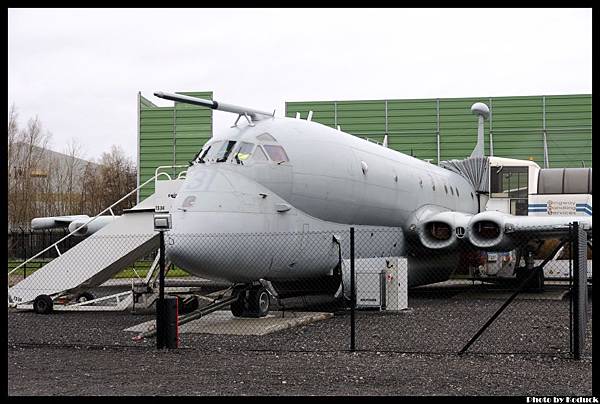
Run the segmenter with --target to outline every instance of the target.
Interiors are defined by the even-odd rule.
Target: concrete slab
[[[563,300],[568,293],[568,290],[547,290],[540,293],[533,293],[527,292],[519,293],[515,299],[518,300]],[[481,299],[499,299],[504,300],[509,298],[514,292],[512,291],[497,291],[489,290],[491,291],[477,292],[472,292],[472,291],[460,293],[454,296],[454,298]]]
[[[333,313],[323,312],[285,312],[275,311],[262,318],[243,318],[235,317],[228,311],[217,311],[202,318],[187,323],[180,326],[179,333],[201,333],[227,335],[264,335],[279,331],[304,325],[318,321],[328,319],[333,317]],[[156,321],[152,320],[126,329],[123,331],[140,333],[154,327]]]

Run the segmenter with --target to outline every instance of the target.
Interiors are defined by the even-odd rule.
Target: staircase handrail
[[[75,229],[62,238],[57,241],[53,244],[49,246],[23,262],[7,273],[10,275],[18,269],[25,265],[42,254],[54,247],[56,248],[60,256],[61,254],[58,249],[57,245],[63,241],[70,237],[80,229],[84,227],[100,216],[105,212],[110,211],[114,215],[112,212],[112,208],[146,185],[150,182],[158,178],[158,175],[165,174],[171,179],[169,175],[165,173],[158,173],[158,170],[162,168],[169,168],[188,167],[184,165],[178,165],[174,166],[159,166],[155,171],[155,175],[128,193],[120,199],[102,211],[85,223]]]

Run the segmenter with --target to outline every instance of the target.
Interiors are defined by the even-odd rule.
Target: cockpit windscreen
[[[237,141],[215,141],[206,147],[206,149],[201,154],[198,160],[199,163],[216,162],[222,162],[226,161],[232,150],[236,142]]]

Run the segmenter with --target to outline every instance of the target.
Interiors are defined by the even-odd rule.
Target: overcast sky
[[[86,158],[95,158],[115,144],[119,144],[135,160],[137,132],[136,97],[138,91],[158,105],[171,104],[152,96],[153,91],[214,91],[214,100],[284,113],[285,101],[318,100],[387,99],[592,93],[592,9],[485,9],[481,10],[335,9],[10,9],[8,16],[8,101],[17,105],[21,122],[37,114],[52,135],[51,149],[63,151],[70,139],[75,138],[83,145]],[[215,132],[232,124],[236,117],[220,111],[213,114]]]

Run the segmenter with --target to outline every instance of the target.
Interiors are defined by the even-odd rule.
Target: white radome
[[[486,119],[489,117],[489,113],[490,113],[488,106],[486,104],[479,102],[472,104],[471,110],[474,114],[482,116]]]

